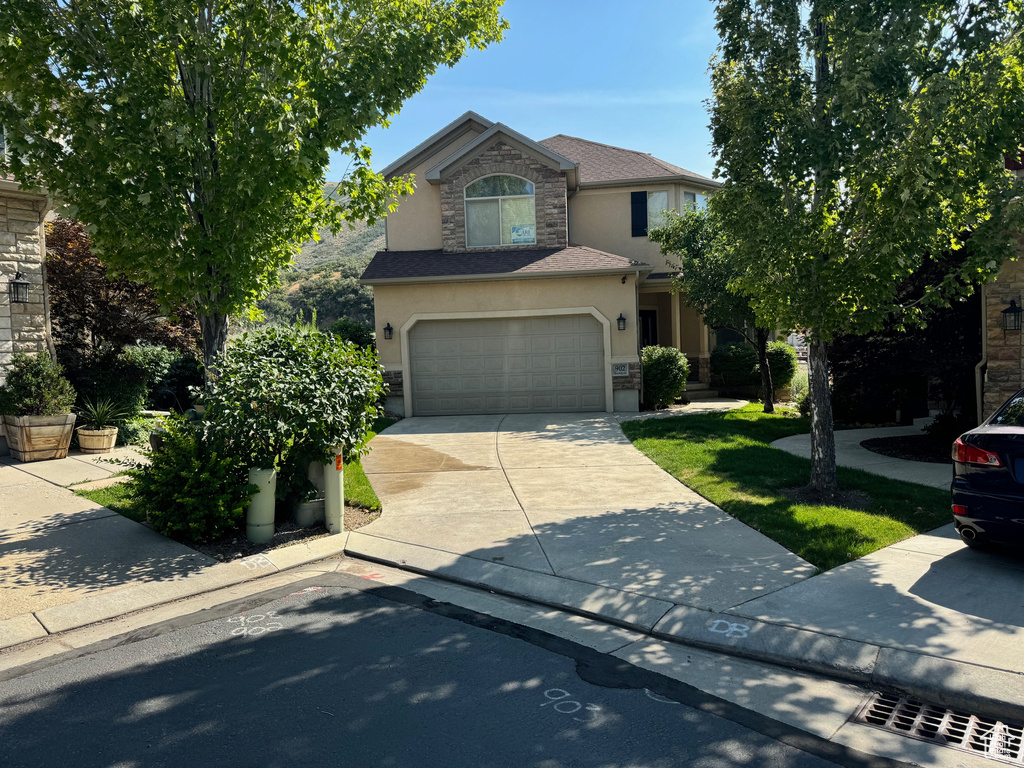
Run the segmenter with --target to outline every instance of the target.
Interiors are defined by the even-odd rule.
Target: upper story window
[[[682,195],[683,199],[683,205],[693,208],[697,208],[697,198],[696,193],[683,191]]]
[[[479,247],[536,243],[535,193],[534,184],[522,178],[509,175],[494,175],[478,179],[465,187],[466,236],[468,247]]]
[[[640,191],[631,193],[631,233],[633,237],[646,237],[649,230],[664,225],[666,221],[665,211],[669,206],[667,189],[656,191]]]

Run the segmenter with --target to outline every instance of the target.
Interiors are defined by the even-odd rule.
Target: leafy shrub
[[[70,372],[70,376],[80,396],[80,404],[87,400],[107,399],[121,404],[128,413],[128,419],[136,416],[146,406],[147,392],[147,373],[142,367],[131,360],[119,356],[103,355],[89,359],[81,367]]]
[[[806,417],[810,417],[811,404],[809,396],[809,390],[805,390],[800,395],[796,396],[795,403],[801,416]]]
[[[290,491],[304,495],[312,489],[305,477],[307,465],[313,461],[326,462],[332,458],[338,445],[348,460],[365,452],[365,441],[379,412],[377,402],[383,389],[382,371],[374,348],[361,348],[334,335],[323,333],[300,323],[287,328],[266,327],[233,340],[212,381],[202,395],[211,434],[249,467],[278,468],[278,496],[283,499]]]
[[[660,409],[675,401],[684,391],[689,373],[689,365],[685,356],[677,349],[671,347],[650,346],[643,348],[641,355],[643,370],[643,391],[645,404],[655,409]]]
[[[237,530],[256,486],[249,486],[245,464],[218,451],[203,436],[202,428],[179,417],[164,418],[165,435],[161,451],[150,454],[150,465],[130,471],[136,498],[147,511],[147,519],[154,529],[172,538],[202,543],[216,539]]]
[[[353,321],[347,318],[342,318],[329,326],[328,330],[332,333],[346,341],[351,342],[361,347],[373,346],[375,339],[375,335],[373,328]]]
[[[42,353],[34,355],[15,353],[6,372],[6,383],[0,387],[0,413],[19,416],[51,416],[69,414],[76,398],[76,391],[64,374],[62,366],[52,360],[48,354]]]
[[[771,373],[773,387],[777,390],[782,389],[790,385],[798,369],[797,359],[795,350],[783,341],[775,341],[767,344],[767,356]],[[760,382],[760,373],[755,363],[755,375]]]
[[[149,433],[160,423],[157,418],[140,416],[118,424],[117,444],[149,447]]]
[[[751,385],[760,381],[758,370],[757,354],[750,345],[743,343],[737,344],[720,344],[713,349],[710,361],[710,367],[712,375],[718,382],[727,387],[737,387]]]
[[[799,370],[794,376],[791,382],[791,394],[793,402],[797,402],[801,396],[807,393],[809,388],[808,379],[808,374]]]
[[[963,433],[977,426],[974,420],[951,411],[947,411],[937,415],[931,423],[925,427],[925,431],[934,441],[944,444],[951,445]]]

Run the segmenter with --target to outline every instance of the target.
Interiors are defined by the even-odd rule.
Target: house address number
[[[612,373],[613,377],[629,377],[629,363],[612,363]]]

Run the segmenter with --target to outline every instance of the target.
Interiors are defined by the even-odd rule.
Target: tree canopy
[[[227,315],[251,305],[273,285],[278,270],[320,227],[343,227],[345,220],[374,220],[410,188],[409,179],[385,180],[370,169],[370,150],[360,142],[370,128],[385,124],[440,65],[453,65],[469,50],[499,40],[507,24],[499,17],[500,0],[204,0],[5,0],[0,7],[0,90],[0,122],[6,127],[9,161],[0,168],[26,184],[43,184],[58,194],[73,215],[90,226],[93,245],[109,267],[153,286],[168,304],[189,303],[201,317],[206,359],[224,349]],[[332,202],[321,193],[331,151],[340,149],[354,159]]]
[[[1009,2],[975,3],[965,0],[853,0],[720,0],[716,11],[721,48],[713,64],[712,133],[718,171],[726,180],[714,199],[741,272],[731,285],[749,296],[757,317],[808,331],[812,414],[812,488],[835,490],[835,468],[826,345],[837,333],[878,329],[896,308],[910,319],[961,294],[996,273],[1002,261],[1013,254],[1013,234],[1022,225],[1021,182],[1004,167],[1004,155],[1019,156],[1024,129],[1024,75],[1021,34],[1022,6]],[[896,289],[929,255],[959,251],[958,267],[931,286],[911,305],[896,307]]]

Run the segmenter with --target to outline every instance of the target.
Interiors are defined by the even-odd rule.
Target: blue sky
[[[469,109],[537,140],[561,133],[646,152],[705,176],[713,172],[705,99],[709,96],[708,62],[717,44],[712,0],[618,0],[506,0],[502,14],[511,24],[504,41],[483,51],[472,51],[452,69],[442,68],[429,79],[424,89],[407,102],[388,129],[371,130],[366,140],[374,153],[373,166],[378,170]],[[336,153],[327,177],[336,180],[346,171],[347,159]]]

